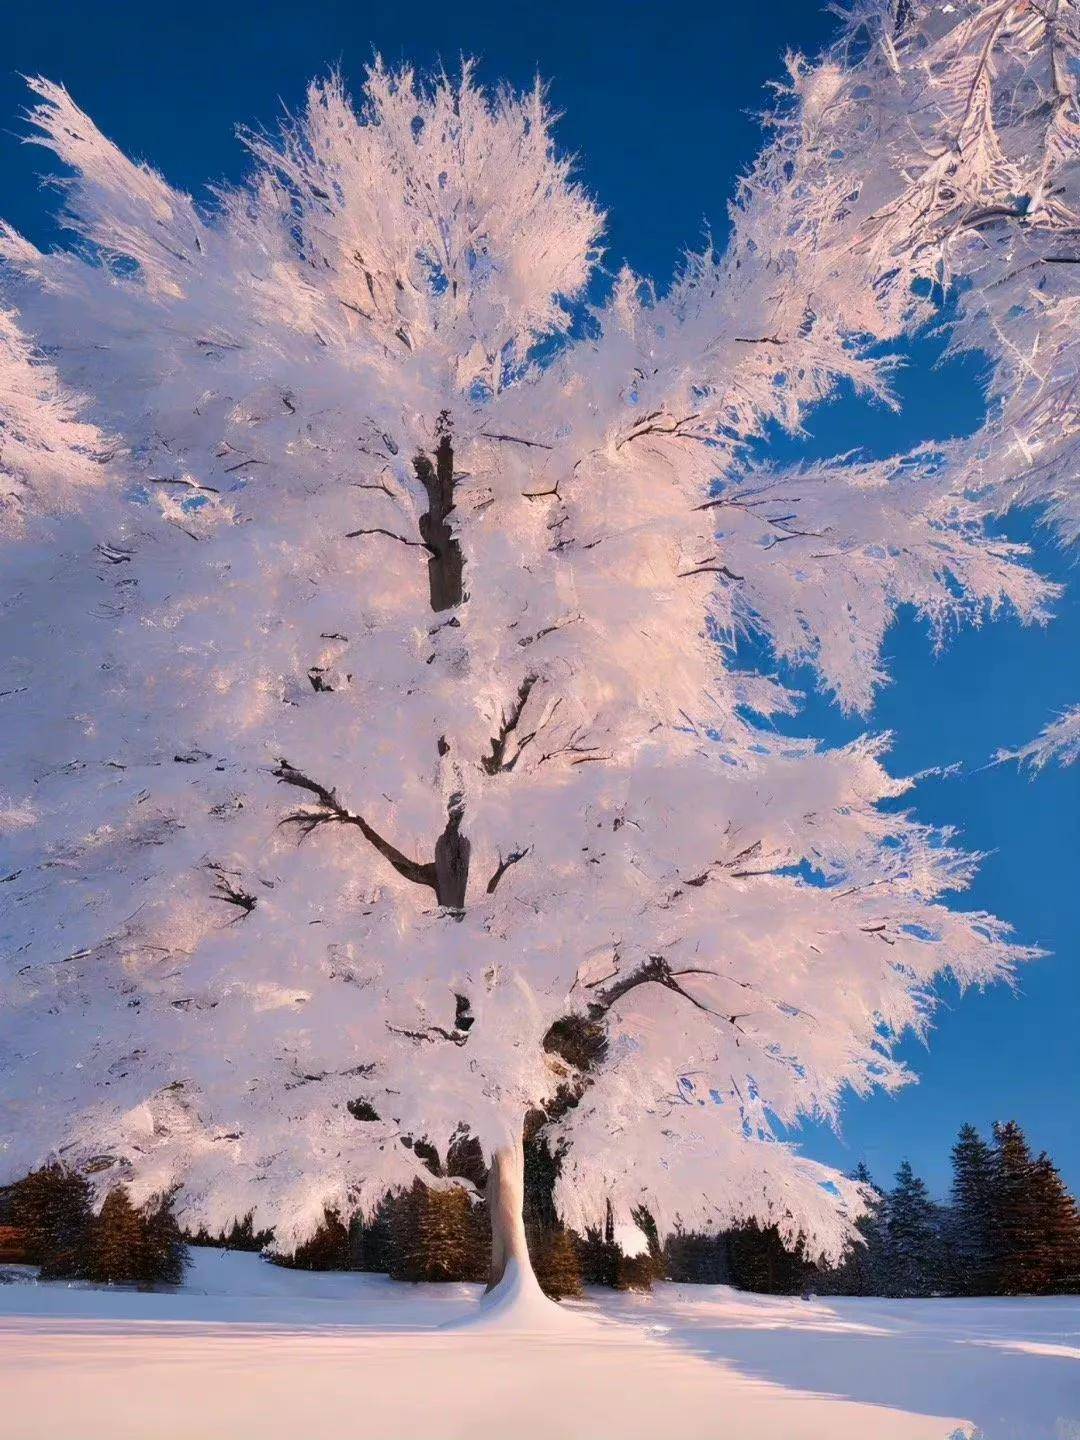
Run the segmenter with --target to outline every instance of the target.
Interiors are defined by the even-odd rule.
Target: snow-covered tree
[[[36,517],[73,508],[82,486],[103,482],[103,440],[95,427],[78,418],[78,398],[65,390],[52,367],[42,362],[19,327],[17,315],[0,304],[0,539],[22,530],[28,515]]]
[[[942,457],[960,488],[1001,512],[1015,505],[1037,506],[1064,546],[1080,543],[1080,192],[1080,12],[1074,0],[1038,4],[1005,0],[973,0],[953,6],[899,3],[890,29],[887,9],[870,0],[855,0],[850,9],[850,41],[869,50],[862,62],[845,75],[841,98],[857,95],[851,84],[871,83],[888,118],[885,137],[871,136],[864,144],[890,152],[891,163],[877,181],[892,191],[865,232],[901,305],[918,295],[933,303],[941,288],[956,298],[948,353],[976,352],[987,361],[987,420],[970,439],[947,447]],[[1041,769],[1051,758],[1068,765],[1076,757],[1080,707],[1073,707],[1026,745],[997,755]],[[858,166],[866,145],[845,161]],[[828,73],[824,67],[813,73],[815,85]],[[887,256],[899,261],[892,274]]]
[[[830,751],[769,729],[798,699],[773,679],[736,668],[733,642],[751,628],[784,660],[809,664],[845,708],[866,709],[882,676],[880,643],[898,605],[914,605],[937,631],[1005,605],[1038,619],[1052,593],[982,521],[1014,482],[934,447],[894,460],[770,469],[749,448],[846,383],[886,398],[888,363],[874,347],[924,324],[942,293],[960,290],[971,344],[990,346],[976,298],[1011,266],[1000,231],[1060,233],[1063,127],[1034,104],[1059,75],[1070,7],[858,4],[841,38],[816,67],[795,61],[771,141],[738,193],[726,248],[694,257],[664,295],[626,273],[588,310],[602,218],[554,148],[543,93],[486,95],[476,83],[372,69],[357,113],[337,80],[312,86],[305,114],[278,139],[248,135],[254,173],[205,210],[114,147],[58,86],[36,80],[38,137],[71,168],[66,214],[80,247],[44,256],[8,232],[1,248],[23,328],[114,446],[110,486],[65,493],[87,530],[45,530],[8,545],[3,603],[5,805],[2,1167],[18,1175],[54,1147],[139,1199],[178,1186],[183,1223],[217,1232],[249,1214],[287,1249],[314,1233],[325,1215],[370,1214],[388,1188],[439,1184],[416,1150],[475,1136],[489,1162],[494,1282],[530,1286],[522,1216],[522,1120],[560,1095],[544,1137],[562,1156],[555,1203],[577,1230],[648,1207],[661,1234],[757,1222],[836,1261],[862,1203],[860,1187],[774,1139],[774,1124],[835,1115],[842,1095],[905,1082],[892,1041],[928,1023],[935,975],[983,983],[1026,956],[995,919],[944,905],[973,869],[949,841],[888,804],[904,792],[872,738]],[[979,214],[1015,173],[1044,175],[1021,216]],[[569,1015],[603,1033],[585,1068],[561,1042]],[[1007,135],[1008,172],[957,99]],[[1035,342],[1065,266],[1016,331]],[[985,32],[984,10],[1014,17]]]

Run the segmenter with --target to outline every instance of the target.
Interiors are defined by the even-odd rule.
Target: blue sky
[[[346,0],[228,0],[218,5],[148,6],[143,1],[8,0],[5,71],[0,75],[0,214],[40,244],[54,240],[54,197],[38,189],[51,157],[17,141],[26,92],[18,75],[39,72],[64,83],[111,137],[198,197],[207,181],[240,176],[245,158],[232,133],[236,122],[274,124],[284,106],[297,107],[307,79],[339,63],[355,90],[372,51],[422,67],[475,55],[482,79],[526,85],[537,72],[549,81],[563,146],[579,156],[582,177],[609,213],[607,258],[666,282],[684,247],[698,245],[707,228],[722,236],[733,180],[755,151],[765,84],[780,74],[784,48],[814,48],[829,35],[830,19],[810,0],[782,0],[746,7],[567,0],[521,8],[474,0],[445,5]],[[842,1138],[814,1128],[805,1137],[810,1152],[847,1168],[864,1157],[880,1181],[907,1155],[939,1194],[948,1186],[947,1151],[960,1125],[1015,1117],[1057,1160],[1074,1190],[1080,1189],[1080,1127],[1074,1122],[1080,1069],[1076,870],[1080,854],[1080,766],[1031,781],[1011,767],[981,768],[997,747],[1027,739],[1052,715],[1080,697],[1080,572],[1021,514],[1005,528],[1034,545],[1041,570],[1070,586],[1051,628],[1026,630],[1007,619],[960,635],[937,657],[910,616],[893,629],[887,647],[894,679],[867,723],[847,720],[820,698],[812,698],[800,728],[835,742],[869,728],[894,731],[893,766],[903,774],[960,761],[962,775],[920,783],[914,801],[922,819],[959,827],[967,847],[989,853],[967,903],[993,910],[1013,924],[1020,938],[1053,952],[1021,975],[1017,995],[1003,987],[961,998],[947,986],[930,1048],[903,1046],[922,1082],[899,1095],[846,1105]],[[980,415],[979,366],[974,361],[934,367],[939,347],[931,340],[917,345],[898,386],[906,404],[900,416],[844,398],[814,416],[804,452],[824,456],[860,446],[870,455],[965,432]]]

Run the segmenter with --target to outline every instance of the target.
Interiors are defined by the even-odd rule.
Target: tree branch
[[[438,1039],[446,1040],[456,1045],[461,1046],[467,1043],[468,1037],[466,1033],[454,1032],[447,1030],[443,1027],[435,1025],[428,1027],[424,1030],[413,1030],[388,1023],[386,1027],[391,1033],[422,1042],[433,1042]]]
[[[279,782],[307,791],[315,796],[320,808],[314,811],[308,810],[298,811],[284,817],[282,823],[296,824],[307,835],[321,824],[334,823],[354,826],[404,879],[437,891],[436,863],[420,863],[409,858],[383,837],[362,817],[341,804],[335,791],[299,771],[282,757],[273,773]]]
[[[508,762],[505,758],[506,749],[510,738],[516,730],[529,697],[538,677],[532,673],[525,677],[518,689],[515,700],[501,722],[498,734],[491,739],[491,755],[482,757],[481,764],[488,776],[512,771],[524,748],[535,736],[535,731],[522,736],[518,743],[517,750]]]
[[[257,897],[241,888],[235,881],[234,877],[215,864],[207,866],[215,876],[215,893],[211,896],[212,900],[227,904],[236,908],[239,912],[227,924],[232,925],[244,919],[253,912],[257,904]]]
[[[529,448],[538,448],[550,451],[554,449],[553,445],[508,434],[480,431],[479,433],[482,437],[502,442],[517,444]]]
[[[637,422],[637,427],[615,444],[616,452],[635,440],[651,434],[655,434],[702,441],[705,437],[683,430],[684,426],[699,418],[699,412],[694,412],[680,419],[666,415],[661,411],[654,411]]]
[[[486,885],[486,893],[490,895],[494,893],[502,877],[507,870],[527,856],[532,847],[528,846],[523,849],[513,851],[505,858],[500,858],[499,864]]]
[[[657,984],[679,995],[700,1010],[724,1021],[737,1029],[738,1015],[725,1016],[707,1006],[681,987],[677,978],[679,974],[712,974],[706,970],[690,970],[674,973],[663,956],[652,955],[644,964],[621,979],[617,978],[589,1004],[589,1017],[595,1020],[603,1016],[617,1000],[634,989],[647,984]]]
[[[677,572],[677,578],[687,578],[705,573],[713,573],[721,575],[734,582],[741,582],[744,577],[733,572],[725,565],[703,564],[699,566],[684,572]]]
[[[368,527],[355,530],[351,532],[346,532],[345,538],[354,538],[371,535],[381,535],[395,540],[407,546],[425,549],[431,556],[436,553],[432,547],[424,541],[413,540],[382,527]]]

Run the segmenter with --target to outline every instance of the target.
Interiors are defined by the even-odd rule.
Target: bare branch
[[[284,817],[283,823],[297,824],[307,835],[321,824],[334,823],[354,826],[404,879],[437,890],[435,862],[423,863],[410,859],[370,826],[364,818],[341,804],[334,790],[305,775],[282,758],[278,760],[276,769],[272,772],[281,783],[307,791],[315,796],[319,806],[317,810],[298,811]]]
[[[537,448],[550,451],[555,448],[549,444],[508,434],[480,431],[479,433],[482,437],[501,442],[512,443],[529,448]]]
[[[244,919],[253,912],[257,904],[257,897],[243,889],[236,881],[235,872],[226,872],[217,864],[207,866],[215,876],[215,892],[210,899],[238,908],[239,913],[228,922],[230,926]]]
[[[745,577],[732,571],[724,564],[715,565],[709,564],[703,564],[690,570],[678,573],[677,578],[687,578],[705,573],[713,573],[718,574],[734,582],[741,582]]]
[[[407,546],[425,549],[431,556],[436,554],[432,546],[423,541],[413,540],[382,527],[366,527],[346,533],[345,538],[354,538],[371,535],[381,535],[395,540]]]
[[[596,1019],[603,1017],[615,1002],[634,989],[647,984],[656,984],[675,993],[700,1010],[722,1020],[738,1029],[737,1020],[745,1017],[738,1015],[723,1015],[698,1000],[678,983],[679,975],[710,974],[715,973],[701,969],[689,969],[675,973],[663,956],[651,955],[645,963],[622,978],[617,978],[589,1004],[589,1018]]]
[[[538,677],[531,673],[522,681],[514,701],[501,723],[498,734],[491,739],[491,754],[482,758],[481,763],[488,776],[512,771],[526,745],[535,738],[535,731],[520,737],[515,752],[508,762],[505,757],[508,742],[517,729],[526,704]]]
[[[459,1046],[466,1044],[468,1039],[468,1033],[450,1031],[438,1025],[430,1026],[423,1030],[414,1030],[393,1025],[388,1022],[386,1027],[391,1033],[421,1042],[434,1042],[439,1039],[445,1040]]]
[[[490,895],[494,893],[501,879],[507,870],[527,856],[532,847],[528,846],[523,849],[512,851],[506,858],[500,858],[499,864],[486,885],[486,893]]]

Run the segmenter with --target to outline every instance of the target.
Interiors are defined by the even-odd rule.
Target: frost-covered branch
[[[1015,749],[1000,749],[994,757],[997,764],[1015,760],[1022,765],[1027,765],[1036,772],[1041,770],[1048,764],[1055,761],[1063,766],[1071,765],[1080,759],[1080,704],[1067,710],[1056,719],[1048,723],[1035,739]]]

